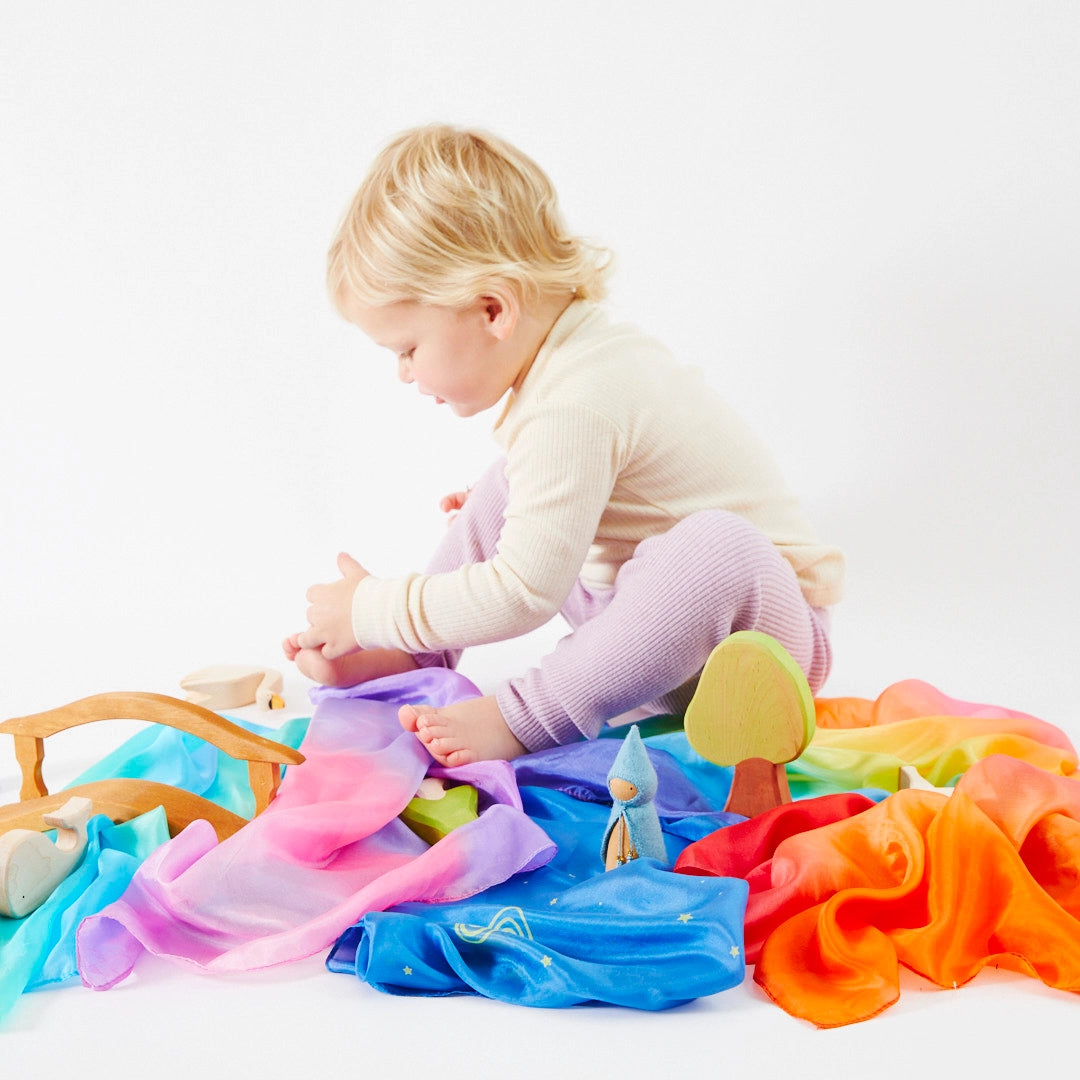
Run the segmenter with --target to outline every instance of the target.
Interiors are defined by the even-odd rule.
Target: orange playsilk
[[[793,837],[778,848],[772,863],[772,882],[783,882],[789,909],[796,894],[806,906],[774,929],[763,944],[754,977],[770,997],[788,1012],[827,1028],[869,1018],[898,1000],[900,963],[945,988],[964,984],[989,963],[1025,972],[1061,989],[1080,990],[1080,783],[1004,756],[993,756],[973,765],[951,796],[906,789],[854,817]]]
[[[765,992],[789,1013],[826,1028],[868,1019],[898,1000],[900,964],[944,987],[960,986],[990,963],[1029,974],[1056,988],[1080,991],[1080,781],[1068,777],[1077,767],[1076,753],[1061,730],[1024,713],[952,700],[924,683],[910,682],[891,687],[875,702],[849,698],[818,701],[818,729],[810,750],[844,763],[852,778],[894,780],[897,764],[913,764],[939,785],[962,773],[951,798],[933,791],[901,790],[877,805],[855,802],[844,808],[833,795],[786,805],[758,819],[724,829],[687,848],[675,868],[690,873],[735,873],[751,882],[746,918],[746,957]],[[786,814],[805,821],[800,832],[783,820]],[[796,763],[810,775],[825,764]]]

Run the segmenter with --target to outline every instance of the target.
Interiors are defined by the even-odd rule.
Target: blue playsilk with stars
[[[610,805],[586,800],[599,784],[591,782],[606,773],[618,745],[603,741],[562,749],[553,759],[567,764],[577,797],[551,787],[521,787],[524,811],[556,841],[557,855],[544,867],[515,877],[473,898],[457,903],[399,905],[388,911],[370,913],[340,937],[326,963],[331,971],[354,975],[385,992],[407,995],[475,994],[517,1004],[548,1008],[600,1002],[656,1011],[739,985],[745,973],[742,944],[747,885],[741,879],[680,876],[645,858],[604,873],[599,853]],[[670,854],[676,854],[689,839],[717,828],[717,815],[702,808],[695,815],[660,816]],[[559,770],[538,775],[535,761],[529,763],[531,781],[559,785]]]

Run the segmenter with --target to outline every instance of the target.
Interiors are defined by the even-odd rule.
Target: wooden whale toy
[[[42,832],[25,829],[13,829],[0,835],[0,914],[13,918],[22,918],[44,903],[56,888],[82,860],[87,844],[87,824],[92,812],[92,800],[76,796],[68,800],[59,810],[42,816],[44,823],[58,830],[55,842]]]

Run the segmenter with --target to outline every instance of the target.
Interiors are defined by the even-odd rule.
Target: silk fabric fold
[[[605,873],[599,850],[610,807],[591,798],[580,800],[560,789],[581,753],[593,770],[601,767],[604,755],[593,755],[584,742],[545,756],[546,767],[534,762],[527,772],[532,784],[521,787],[524,809],[556,843],[556,854],[548,865],[512,878],[469,901],[446,905],[407,904],[369,915],[340,938],[327,960],[331,971],[353,975],[388,993],[415,995],[475,994],[539,1008],[601,1002],[652,1010],[667,1008],[737,985],[743,978],[742,922],[747,886],[740,880],[701,879],[694,884],[649,860],[639,860]],[[703,836],[737,817],[701,810],[693,815],[660,815],[671,860],[687,843],[683,834]],[[590,768],[582,771],[582,791],[591,788]]]
[[[877,804],[848,792],[802,800],[717,832],[684,849],[675,870],[693,874],[738,875],[750,886],[745,925],[747,963],[756,963],[755,979],[785,1011],[826,1028],[868,1019],[898,1000],[900,964],[947,988],[962,985],[988,964],[1016,968],[1060,989],[1080,990],[1080,794],[1075,751],[1061,730],[1018,711],[950,699],[926,684],[912,681],[893,686],[875,701],[848,698],[819,701],[816,740],[794,768],[853,779],[895,787],[898,765],[913,764],[936,783],[958,782],[951,798],[933,791],[901,790]]]
[[[790,915],[771,930],[762,947],[754,977],[770,997],[790,1013],[826,1028],[870,1018],[898,1000],[901,963],[941,987],[960,987],[989,964],[1035,976],[1051,987],[1080,991],[1080,889],[1076,880],[1080,855],[1080,781],[1053,775],[1003,755],[978,762],[960,781],[952,797],[908,789],[854,818],[791,839],[773,857],[773,878],[786,895]]]
[[[975,762],[992,754],[1006,754],[1056,774],[1069,775],[1078,765],[1075,750],[1061,729],[1017,710],[953,699],[920,680],[906,680],[888,687],[876,700],[847,697],[816,700],[817,727],[809,748],[787,770],[792,793],[795,798],[866,787],[896,791],[899,766],[912,764],[935,786],[949,786]]]
[[[659,1009],[737,982],[747,962],[770,997],[793,1014],[827,1027],[870,1017],[897,999],[899,963],[944,986],[960,985],[988,963],[1015,967],[1058,987],[1079,989],[1076,921],[1080,857],[1075,750],[1060,730],[1020,711],[956,700],[917,680],[896,684],[876,699],[819,699],[815,739],[787,772],[797,802],[749,822],[721,812],[732,774],[698,758],[679,730],[645,740],[661,781],[657,802],[670,859],[684,872],[713,876],[714,896],[694,907],[691,891],[707,888],[645,862],[603,875],[596,846],[609,807],[603,784],[620,736],[462,770],[440,770],[395,719],[398,701],[446,703],[479,693],[467,679],[438,668],[346,689],[317,691],[315,716],[262,732],[303,749],[309,761],[288,771],[271,808],[224,845],[199,823],[167,843],[160,811],[120,827],[92,818],[87,859],[42,908],[22,921],[0,919],[0,1016],[22,989],[70,978],[77,965],[87,985],[102,988],[122,980],[146,949],[205,971],[250,970],[326,949],[336,941],[327,964],[394,993],[476,993],[548,1007],[596,1000]],[[144,776],[195,791],[243,814],[252,812],[244,767],[178,732],[148,728],[81,777]],[[396,820],[425,773],[475,784],[482,794],[480,818],[430,849]],[[901,764],[913,764],[935,784],[959,783],[954,797],[895,789]],[[608,938],[580,948],[580,923],[602,905],[615,913]],[[628,927],[645,892],[652,898],[635,947]],[[502,980],[483,965],[495,953],[519,974]],[[483,955],[474,940],[493,924],[505,930],[488,934]],[[706,962],[687,968],[689,944]],[[428,969],[429,986],[403,972]]]
[[[80,865],[66,877],[44,904],[20,920],[0,916],[0,1020],[23,992],[72,979],[77,973],[75,937],[80,920],[121,897],[141,863],[169,837],[164,812],[158,808],[127,823],[115,825],[102,815],[92,815],[87,826],[87,847]]]
[[[467,695],[472,685],[455,674],[430,672],[409,680],[381,680],[362,699],[324,694],[303,740],[304,765],[289,769],[270,808],[233,836],[218,844],[209,824],[197,821],[159,849],[140,868],[122,899],[83,921],[77,935],[78,969],[85,985],[105,989],[124,979],[144,950],[206,971],[248,971],[307,956],[329,947],[339,934],[367,912],[405,901],[445,901],[473,895],[517,872],[543,864],[554,852],[546,835],[522,812],[509,764],[497,761],[449,772],[479,787],[482,803],[480,816],[429,848],[397,818],[433,762],[414,735],[402,730],[396,718],[398,700],[423,700],[436,705]]]

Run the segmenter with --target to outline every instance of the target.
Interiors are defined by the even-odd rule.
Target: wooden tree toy
[[[698,686],[685,715],[684,726],[689,743],[704,759],[735,769],[725,810],[750,817],[792,800],[784,766],[801,755],[812,737],[815,726],[815,704],[806,677],[789,653],[773,637],[753,630],[733,633],[714,649],[701,674]]]

